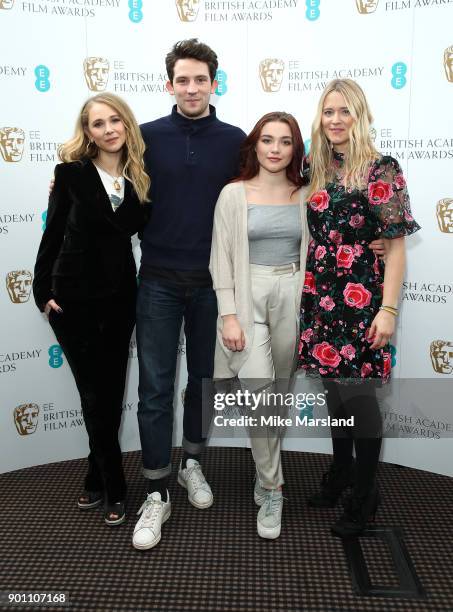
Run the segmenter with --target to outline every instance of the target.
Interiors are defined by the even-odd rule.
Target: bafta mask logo
[[[377,8],[379,1],[380,0],[356,0],[356,5],[359,12],[359,13],[364,14],[369,14],[374,12]]]
[[[440,231],[444,233],[453,233],[453,198],[444,198],[439,201],[436,206],[436,214],[439,227]]]
[[[38,424],[39,406],[36,404],[30,403],[28,404],[24,404],[17,406],[14,410],[14,422],[19,435],[23,436],[35,433]]]
[[[9,297],[14,304],[24,303],[28,301],[29,299],[32,286],[32,273],[26,270],[9,271],[6,276],[6,286]]]
[[[284,63],[282,60],[275,58],[268,58],[261,61],[259,67],[260,80],[262,87],[265,92],[279,92],[282,83],[284,71]]]
[[[451,374],[453,371],[453,342],[442,340],[436,340],[430,343],[430,352],[431,360],[434,371],[440,374]]]
[[[84,72],[86,83],[89,89],[96,92],[104,91],[106,88],[109,76],[109,62],[106,58],[98,57],[87,57],[84,61]]]
[[[196,20],[198,15],[200,0],[175,0],[176,5],[179,17],[181,21],[186,22],[192,22]]]
[[[10,9],[12,8],[14,4],[14,0],[0,0],[0,9]]]
[[[369,131],[370,137],[373,142],[375,142],[377,137],[377,132],[375,128],[374,127],[370,127]]]
[[[4,127],[0,129],[0,149],[3,159],[7,162],[17,162],[21,161],[24,149],[25,134],[23,129],[16,127]]]
[[[444,50],[444,65],[446,76],[448,81],[453,83],[453,45]]]

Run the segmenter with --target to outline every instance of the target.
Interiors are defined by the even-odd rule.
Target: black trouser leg
[[[129,342],[134,323],[134,302],[128,295],[127,298],[116,297],[87,304],[63,303],[63,314],[52,313],[50,323],[67,358],[80,394],[82,409],[90,445],[89,466],[84,486],[89,490],[105,490],[110,504],[125,498],[126,486],[122,465],[121,451],[118,438],[128,358]]]
[[[339,386],[339,392],[347,418],[354,417],[354,425],[352,429],[356,458],[356,479],[355,492],[359,495],[367,495],[374,485],[382,442],[382,421],[374,382],[369,381],[358,384]]]
[[[353,439],[352,432],[344,427],[331,426],[331,430],[333,453],[333,461],[335,465],[342,466],[351,465],[353,458]],[[333,382],[329,381],[324,383],[327,404],[329,413],[332,418],[346,418],[346,414],[343,406],[338,387],[340,386]]]

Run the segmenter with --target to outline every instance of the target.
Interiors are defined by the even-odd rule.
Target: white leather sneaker
[[[268,489],[263,488],[260,484],[260,482],[258,477],[257,474],[255,478],[254,493],[254,500],[257,506],[262,506],[266,498],[266,497],[270,492],[270,490]]]
[[[147,495],[147,498],[137,513],[140,517],[134,529],[132,543],[135,548],[141,550],[149,549],[158,544],[161,539],[161,526],[171,516],[171,504],[167,490],[167,501],[163,503],[160,492],[153,492]]]
[[[210,487],[206,480],[199,462],[193,459],[188,459],[185,468],[180,467],[178,474],[178,483],[182,486],[187,489],[189,502],[195,507],[199,509],[204,509],[210,507],[213,503],[213,495]]]
[[[283,496],[281,491],[275,490],[270,490],[265,500],[258,513],[257,520],[257,530],[260,537],[268,539],[274,539],[279,537],[281,530],[281,524],[283,504]]]

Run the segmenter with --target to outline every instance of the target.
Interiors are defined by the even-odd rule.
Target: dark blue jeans
[[[138,419],[142,451],[143,471],[146,478],[155,479],[167,476],[171,470],[170,458],[172,445],[174,384],[176,373],[178,343],[183,319],[186,339],[186,353],[188,381],[184,399],[183,437],[182,445],[186,451],[193,454],[199,454],[205,445],[202,433],[202,379],[213,377],[214,355],[216,337],[217,303],[215,293],[211,287],[195,288],[186,288],[156,280],[141,279],[138,292],[136,333],[139,365],[139,392]]]

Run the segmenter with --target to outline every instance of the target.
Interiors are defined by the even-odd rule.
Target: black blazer
[[[148,208],[140,203],[130,182],[126,179],[124,200],[118,209],[114,212],[97,170],[91,161],[87,159],[79,162],[63,163],[55,167],[55,184],[49,199],[46,226],[40,245],[34,270],[33,293],[37,305],[42,311],[49,299],[82,300],[105,297],[136,286],[136,267],[132,252],[131,236],[143,229]]]

